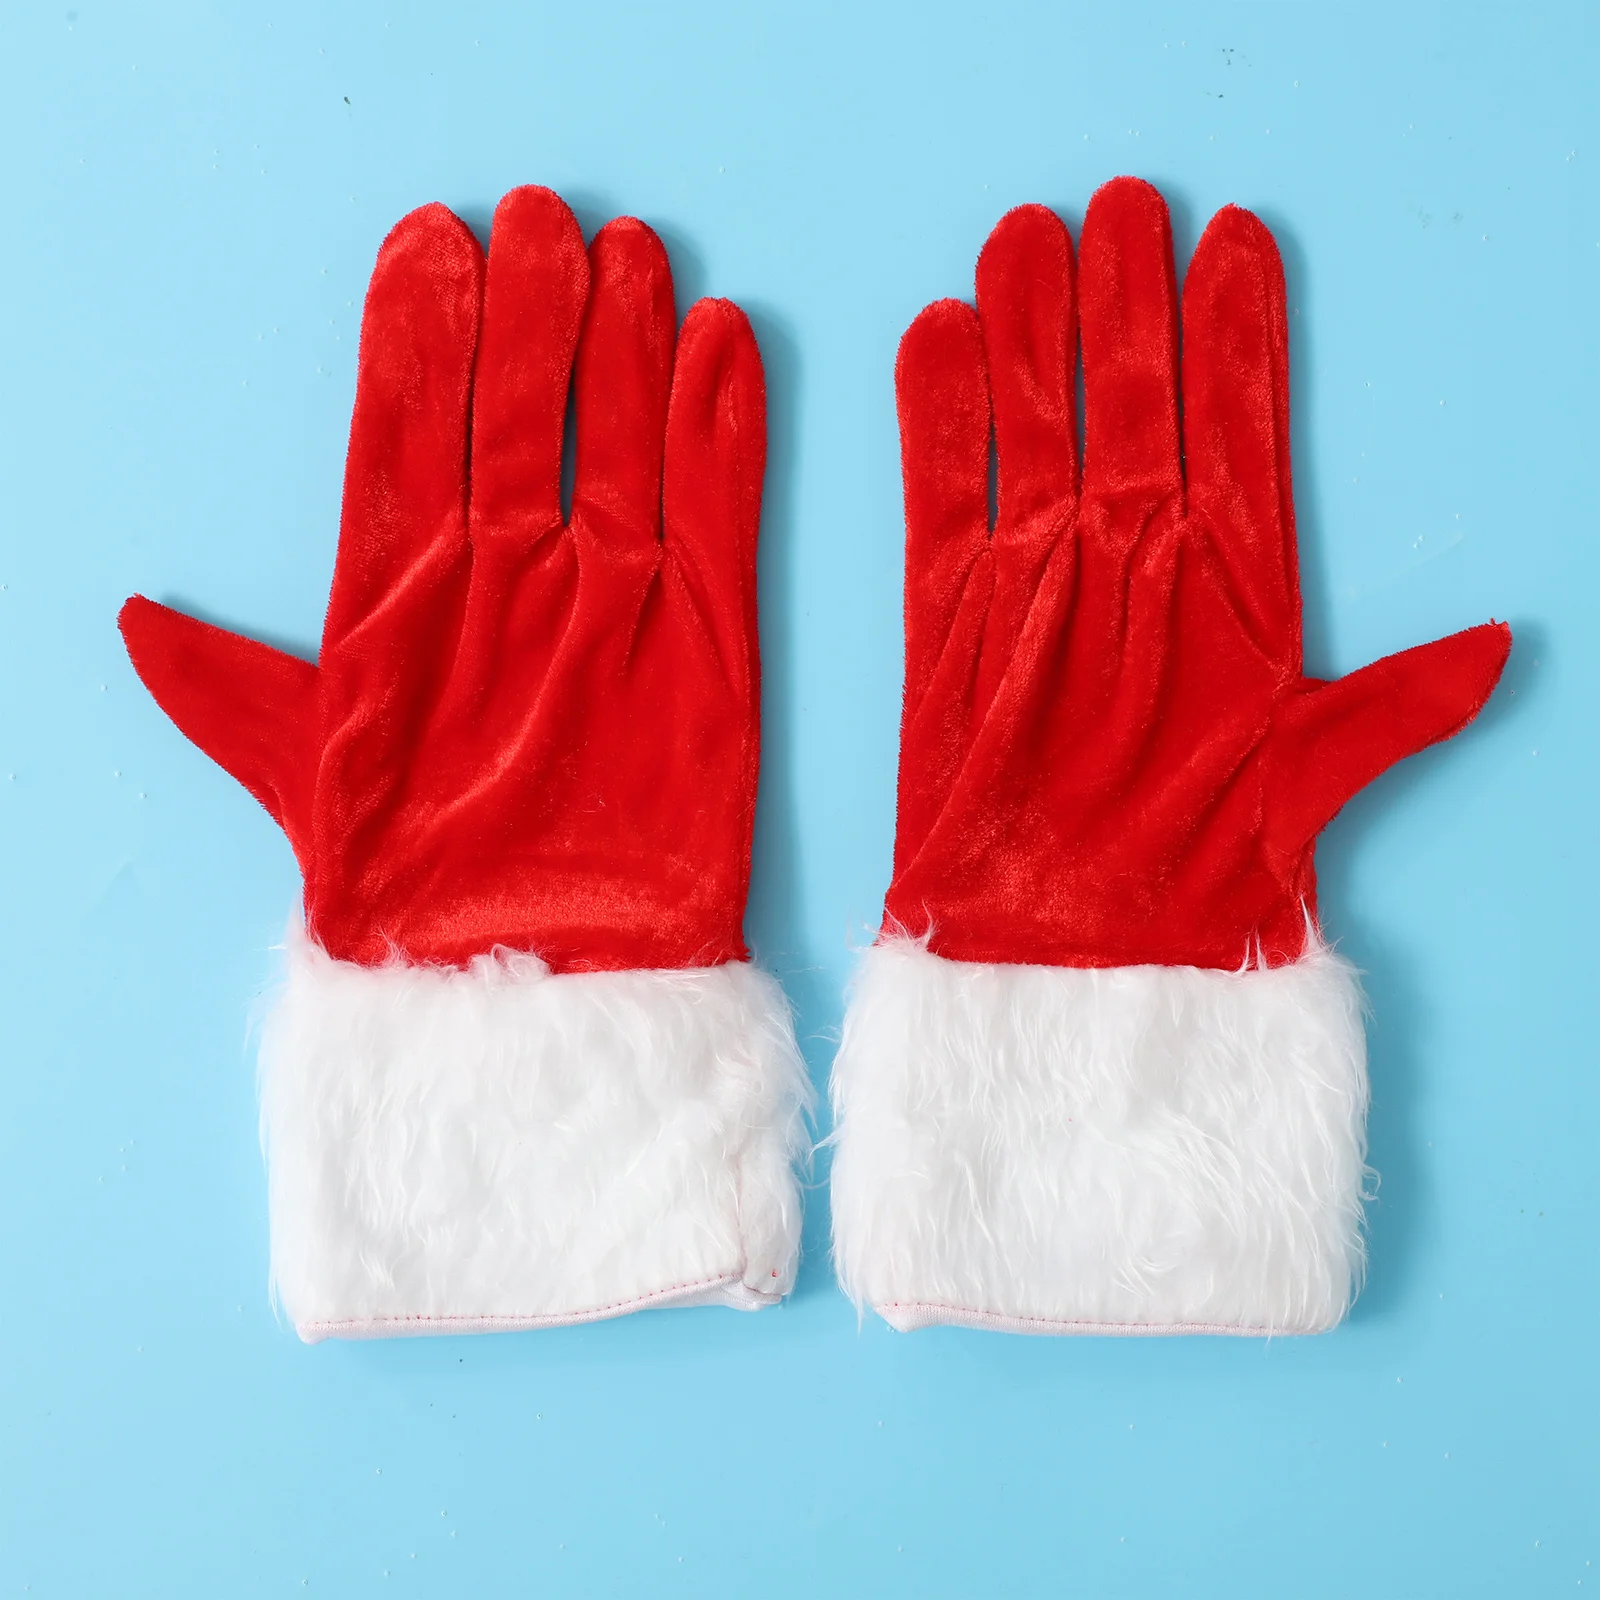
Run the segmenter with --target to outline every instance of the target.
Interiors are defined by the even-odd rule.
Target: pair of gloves
[[[590,242],[555,193],[528,186],[500,202],[488,250],[443,206],[408,215],[383,244],[365,304],[336,573],[316,665],[135,597],[120,618],[133,666],[179,729],[248,788],[287,833],[304,875],[303,913],[262,1038],[260,1076],[276,1293],[304,1339],[544,1327],[664,1305],[774,1305],[796,1274],[809,1090],[782,990],[750,962],[742,935],[759,759],[756,552],[766,439],[763,370],[749,322],[729,301],[701,300],[678,328],[665,249],[642,222],[618,218]],[[930,305],[903,338],[896,371],[906,504],[905,682],[894,871],[880,937],[860,962],[834,1070],[833,1248],[843,1287],[901,1329],[946,1322],[1034,1332],[1295,1332],[1336,1324],[1359,1276],[1367,1085],[1360,995],[1353,970],[1321,942],[1315,913],[1314,838],[1347,798],[1400,758],[1459,730],[1487,700],[1508,654],[1509,630],[1490,623],[1327,683],[1304,676],[1289,464],[1287,327],[1281,263],[1266,228],[1233,207],[1210,222],[1178,301],[1166,206],[1148,184],[1118,178],[1093,197],[1078,252],[1053,212],[1026,206],[1005,216],[979,256],[976,301]],[[570,517],[561,508],[562,434],[570,390],[578,437]],[[1085,405],[1081,467],[1074,391],[1081,340]]]

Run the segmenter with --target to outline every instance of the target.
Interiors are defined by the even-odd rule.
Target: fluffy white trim
[[[1296,1333],[1326,1330],[1344,1317],[1363,1266],[1362,1215],[1367,1087],[1361,994],[1354,969],[1316,939],[1294,965],[1229,973],[1177,966],[1090,970],[949,962],[909,938],[885,939],[862,957],[831,1082],[837,1128],[831,1184],[836,1268],[846,1292],[903,1331],[939,1322],[1038,1333]]]
[[[650,1306],[717,1303],[753,1310],[775,1303],[793,1286],[801,1210],[794,1173],[810,1093],[782,989],[748,963],[705,969],[554,975],[535,957],[500,951],[461,971],[393,965],[374,969],[336,960],[301,936],[290,938],[285,983],[264,1024],[260,1064],[262,1136],[269,1167],[273,1278],[278,1297],[303,1339],[481,1331],[583,1322]]]

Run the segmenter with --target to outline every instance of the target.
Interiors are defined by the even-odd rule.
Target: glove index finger
[[[1183,294],[1183,433],[1189,510],[1216,539],[1240,597],[1250,609],[1257,637],[1281,660],[1299,670],[1300,601],[1290,469],[1288,339],[1284,280],[1280,257],[1270,232],[1253,214],[1231,205],[1212,218],[1199,242],[1186,275]]]
[[[323,640],[325,665],[338,658],[347,635],[360,628],[372,646],[375,634],[413,655],[420,635],[434,629],[452,597],[454,577],[465,576],[469,405],[483,284],[483,252],[468,227],[440,204],[414,210],[391,230],[379,253],[364,307],[338,553]]]

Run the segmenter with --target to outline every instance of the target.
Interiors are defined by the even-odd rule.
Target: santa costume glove
[[[1361,999],[1353,970],[1322,942],[1315,915],[1314,839],[1347,799],[1398,760],[1463,728],[1492,692],[1510,648],[1509,629],[1492,623],[1386,659],[1334,683],[1305,677],[1289,461],[1287,328],[1282,270],[1272,237],[1253,214],[1231,207],[1214,217],[1193,255],[1179,313],[1167,208],[1151,186],[1118,178],[1092,199],[1076,264],[1067,230],[1048,209],[1024,206],[1001,220],[978,259],[976,302],[930,305],[904,335],[896,370],[906,509],[906,669],[894,869],[881,936],[858,971],[833,1080],[837,1127],[832,1186],[836,1262],[845,1289],[903,1330],[940,1322],[1032,1332],[1311,1332],[1340,1321],[1359,1277],[1367,1088]],[[1086,416],[1081,474],[1073,403],[1080,319]],[[997,515],[987,513],[991,428],[998,464]]]
[[[765,450],[764,376],[749,322],[731,302],[701,300],[677,330],[669,266],[660,240],[636,219],[614,220],[585,248],[576,219],[555,194],[533,186],[509,193],[495,213],[488,259],[465,224],[437,204],[409,214],[384,241],[365,304],[338,556],[317,665],[135,597],[120,625],[137,672],[180,729],[257,797],[287,833],[304,875],[304,922],[262,1037],[261,1090],[276,1291],[303,1338],[486,1330],[585,1321],[652,1305],[772,1305],[792,1286],[800,1223],[792,1160],[802,1144],[805,1083],[782,991],[747,961],[743,935],[759,748],[755,557]],[[562,521],[562,422],[573,387],[578,441],[571,516]]]

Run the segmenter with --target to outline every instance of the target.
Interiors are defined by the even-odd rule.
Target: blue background
[[[1033,4],[749,6],[11,4],[0,15],[0,983],[0,1595],[536,1594],[1533,1596],[1600,1587],[1597,1448],[1595,680],[1600,14],[1594,7],[1143,8]],[[1049,202],[1076,228],[1093,187],[1123,170],[1152,178],[1172,201],[1181,264],[1209,213],[1230,200],[1259,209],[1284,248],[1293,316],[1294,441],[1310,669],[1327,675],[1493,615],[1517,630],[1504,688],[1471,733],[1392,772],[1338,818],[1320,851],[1326,925],[1369,976],[1374,1107],[1370,1283],[1347,1326],[1316,1340],[1045,1341],[864,1326],[830,1282],[824,1188],[810,1194],[807,1259],[793,1303],[774,1315],[670,1312],[538,1335],[303,1348],[272,1315],[246,1018],[298,889],[290,852],[263,812],[169,728],[127,668],[112,618],[135,588],[311,653],[330,579],[361,295],[380,237],[406,209],[437,198],[483,229],[504,189],[537,180],[564,193],[589,231],[620,211],[644,216],[667,239],[681,297],[732,295],[755,319],[771,385],[771,457],[762,561],[767,740],[750,932],[788,986],[820,1081],[852,953],[877,918],[890,860],[900,664],[900,507],[891,375],[896,338],[926,300],[966,292],[985,232],[1012,203]]]

